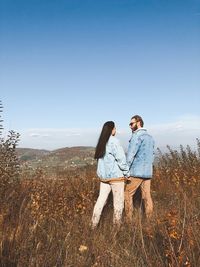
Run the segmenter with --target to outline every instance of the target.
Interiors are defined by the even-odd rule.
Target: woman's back
[[[105,156],[99,159],[98,158],[97,174],[99,178],[106,179],[118,178],[122,177],[128,173],[128,167],[126,163],[126,159],[124,151],[120,144],[118,139],[111,135],[106,145]]]

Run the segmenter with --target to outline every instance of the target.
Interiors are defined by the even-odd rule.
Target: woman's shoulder
[[[114,136],[110,136],[109,141],[108,143],[111,144],[119,144],[119,139]]]

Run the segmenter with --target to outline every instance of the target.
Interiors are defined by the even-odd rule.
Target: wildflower
[[[79,250],[81,253],[86,251],[88,248],[88,247],[84,245],[80,245]]]

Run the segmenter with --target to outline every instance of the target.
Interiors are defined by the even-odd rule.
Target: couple
[[[104,124],[95,151],[95,157],[98,161],[97,168],[97,174],[100,179],[100,189],[99,196],[93,210],[92,223],[92,227],[94,228],[98,225],[103,208],[105,205],[109,194],[112,190],[113,196],[113,202],[114,210],[113,223],[120,226],[125,200],[125,214],[127,222],[132,222],[133,204],[133,196],[139,186],[142,192],[142,197],[144,201],[145,211],[147,218],[151,216],[153,208],[153,204],[150,192],[150,187],[152,175],[154,152],[154,141],[145,128],[143,128],[143,119],[138,114],[132,117],[129,125],[132,131],[132,136],[130,140],[126,159],[124,151],[118,140],[115,136],[116,132],[115,122],[109,121]]]

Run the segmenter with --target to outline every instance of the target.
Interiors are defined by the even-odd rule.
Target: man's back
[[[146,129],[142,128],[139,128],[134,132],[130,141],[128,150],[127,155],[127,162],[129,166],[130,170],[130,175],[135,177],[146,178],[151,178],[152,176],[152,166],[154,158],[154,141],[151,135],[148,134]]]

